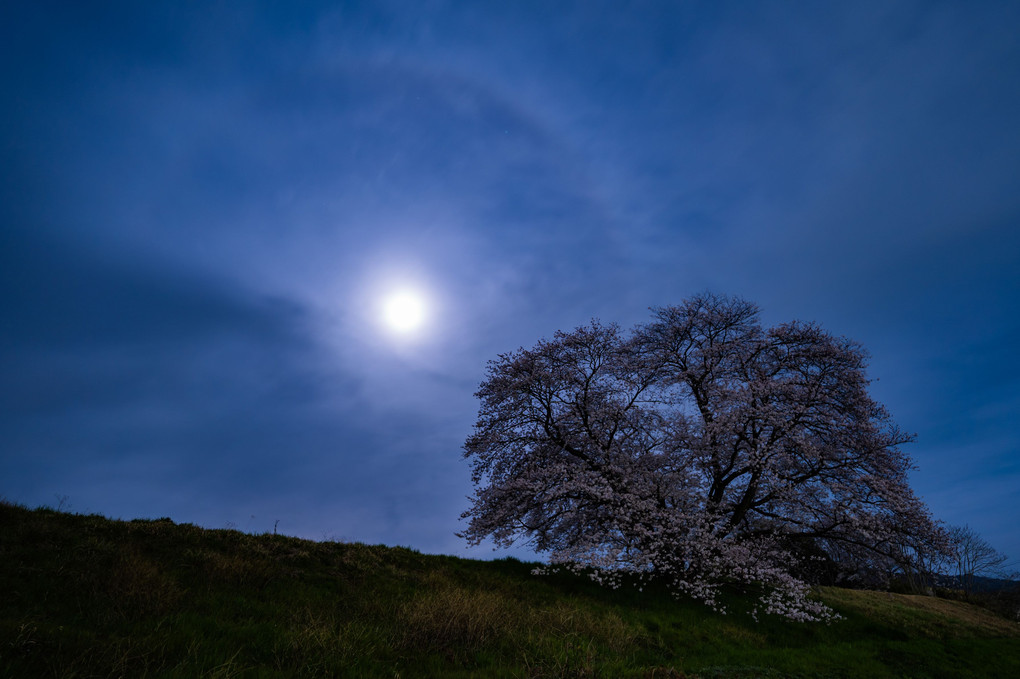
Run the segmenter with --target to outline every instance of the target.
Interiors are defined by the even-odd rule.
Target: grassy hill
[[[531,565],[512,560],[482,561],[424,555],[409,549],[302,540],[279,535],[251,535],[231,530],[208,530],[164,519],[126,522],[0,503],[0,677],[701,677],[1020,677],[1020,626],[975,607],[934,598],[822,588],[818,595],[846,618],[830,625],[791,623],[769,618],[759,625],[743,614],[719,615],[693,602],[678,602],[655,588],[606,590],[581,577],[564,574],[534,577]]]

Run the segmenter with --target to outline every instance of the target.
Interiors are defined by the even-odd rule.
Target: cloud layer
[[[198,11],[169,2],[85,8],[72,3],[36,3],[3,9],[0,289],[4,305],[0,382],[1,494],[33,505],[67,494],[75,508],[128,517],[164,515],[197,523],[289,532],[458,552],[457,517],[471,488],[459,449],[474,420],[473,392],[489,358],[596,317],[628,326],[647,318],[647,307],[673,303],[704,289],[745,296],[763,307],[767,321],[813,320],[870,348],[876,393],[905,429],[918,432],[916,488],[950,523],[969,523],[1003,551],[1020,555],[1020,543],[1003,509],[1020,503],[1017,433],[1020,326],[1011,310],[1019,300],[1020,54],[1013,32],[1020,10],[1010,3],[858,3],[844,6],[730,7],[715,3],[509,3],[504,6],[396,2],[293,8],[245,3]],[[420,286],[436,302],[434,324],[417,341],[397,342],[379,327],[379,296],[396,284]]]

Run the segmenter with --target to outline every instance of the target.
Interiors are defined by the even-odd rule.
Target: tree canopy
[[[474,431],[464,444],[476,488],[463,536],[474,545],[490,538],[503,547],[522,539],[555,562],[589,565],[602,575],[628,570],[662,577],[676,589],[718,607],[717,592],[723,582],[766,584],[760,610],[806,620],[825,617],[829,611],[805,598],[813,563],[839,570],[845,576],[941,547],[942,531],[907,484],[911,461],[900,447],[912,439],[897,428],[884,408],[869,396],[865,350],[855,342],[830,335],[815,324],[794,322],[764,329],[756,306],[742,299],[703,294],[676,306],[655,309],[652,320],[628,333],[597,321],[492,360],[479,390],[480,410]]]

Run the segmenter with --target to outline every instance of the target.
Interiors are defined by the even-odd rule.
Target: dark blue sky
[[[489,358],[597,317],[629,326],[648,318],[647,307],[676,303],[701,290],[742,296],[761,305],[766,323],[809,319],[867,346],[876,395],[905,430],[915,432],[913,485],[940,519],[974,528],[1000,550],[1020,558],[1020,358],[1020,4],[1013,2],[586,2],[179,3],[5,3],[0,15],[0,496],[34,506],[66,497],[73,510],[124,518],[165,516],[202,525],[291,534],[406,545],[425,551],[490,556],[486,549],[466,550],[454,534],[472,488],[460,448],[475,419],[474,393]],[[381,299],[403,285],[428,297],[428,324],[418,333],[398,337],[379,321]]]

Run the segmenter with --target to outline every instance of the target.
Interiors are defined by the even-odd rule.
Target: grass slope
[[[0,503],[0,677],[701,677],[1020,677],[1020,630],[1017,625],[966,604],[929,598],[823,588],[819,595],[846,617],[833,625],[789,623],[769,618],[758,625],[742,614],[720,615],[692,602],[677,601],[655,588],[608,590],[573,575],[533,576],[531,565],[512,560],[486,562],[420,554],[413,550],[204,529],[163,519],[124,522]]]

